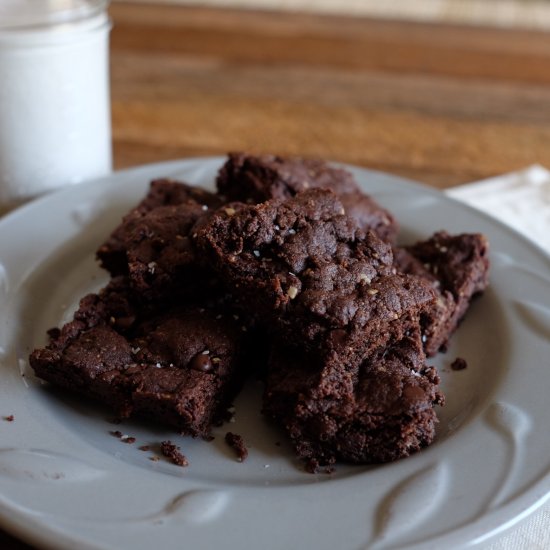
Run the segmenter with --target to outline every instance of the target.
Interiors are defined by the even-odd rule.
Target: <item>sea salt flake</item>
[[[372,279],[367,276],[367,275],[363,273],[359,275],[359,282],[362,284],[370,284],[372,280]]]

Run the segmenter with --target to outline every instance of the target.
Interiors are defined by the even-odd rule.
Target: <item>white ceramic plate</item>
[[[77,397],[66,396],[35,379],[27,364],[28,353],[45,343],[45,330],[68,320],[81,296],[104,285],[106,277],[94,262],[94,251],[127,210],[143,196],[150,179],[168,175],[210,188],[222,158],[189,160],[136,168],[42,198],[0,221],[0,416],[14,415],[14,422],[0,421],[0,525],[37,546],[61,548],[190,548],[263,549],[298,548],[335,549],[471,546],[503,531],[543,503],[550,493],[550,439],[548,435],[548,391],[550,387],[550,259],[532,244],[494,220],[425,187],[371,171],[351,168],[366,191],[395,213],[403,226],[403,241],[426,237],[437,230],[483,232],[491,239],[492,285],[482,298],[474,303],[448,352],[433,361],[441,370],[448,405],[441,409],[437,440],[430,448],[403,461],[375,467],[339,466],[333,475],[309,475],[300,468],[284,438],[259,415],[261,386],[252,382],[236,402],[236,422],[218,429],[213,443],[178,436],[163,428],[131,422],[113,428],[108,410]],[[153,444],[172,438],[188,457],[191,466],[182,469],[163,460],[154,463],[138,445]],[[243,435],[250,449],[249,460],[239,464],[222,440],[227,429]],[[117,428],[138,440],[127,445],[108,433]],[[449,364],[458,356],[467,359],[468,369],[452,372]]]

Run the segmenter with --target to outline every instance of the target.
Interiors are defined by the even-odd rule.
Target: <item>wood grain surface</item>
[[[112,5],[111,70],[114,150],[116,168],[190,156],[221,154],[233,149],[324,157],[399,174],[442,188],[540,163],[550,167],[550,35],[545,33],[368,20],[356,18],[128,4]],[[0,530],[0,549],[21,550],[30,548]]]
[[[113,124],[116,167],[121,167],[184,156],[219,154],[238,149],[320,156],[400,174],[442,187],[517,169],[536,162],[550,166],[550,35],[544,33],[368,20],[356,18],[203,9],[179,7],[117,4],[113,6],[112,59]]]

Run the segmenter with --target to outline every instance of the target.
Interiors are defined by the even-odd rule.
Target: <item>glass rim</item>
[[[75,25],[94,18],[107,10],[110,0],[55,0],[42,4],[42,9],[36,10],[36,4],[29,5],[31,0],[12,0],[11,2],[0,7],[0,33],[5,32],[44,31],[61,25],[66,26]]]

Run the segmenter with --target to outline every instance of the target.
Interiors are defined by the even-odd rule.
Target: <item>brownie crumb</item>
[[[248,450],[241,435],[235,434],[231,432],[227,432],[225,436],[225,440],[228,445],[236,451],[237,458],[239,462],[243,462],[248,456]]]
[[[12,415],[6,416],[4,416],[4,420],[8,422],[13,422],[15,418],[13,414]]]
[[[161,451],[163,455],[171,460],[175,464],[182,467],[188,466],[188,461],[186,457],[181,453],[180,448],[173,443],[169,440],[161,442]]]
[[[154,462],[158,462],[160,459],[161,458],[157,456],[156,456],[149,457],[149,460]]]
[[[140,451],[144,451],[145,452],[150,450],[150,446],[148,445],[141,445],[143,446],[139,446],[138,448]]]
[[[123,433],[121,431],[117,430],[116,431],[112,431],[108,432],[111,433],[109,434],[120,439],[121,438],[123,437]]]
[[[333,463],[325,465],[321,465],[317,459],[313,458],[308,460],[305,464],[305,471],[312,474],[322,473],[329,474],[333,473],[335,470]]]
[[[467,364],[466,360],[460,357],[457,357],[450,365],[452,370],[457,371],[463,370],[467,368]]]

